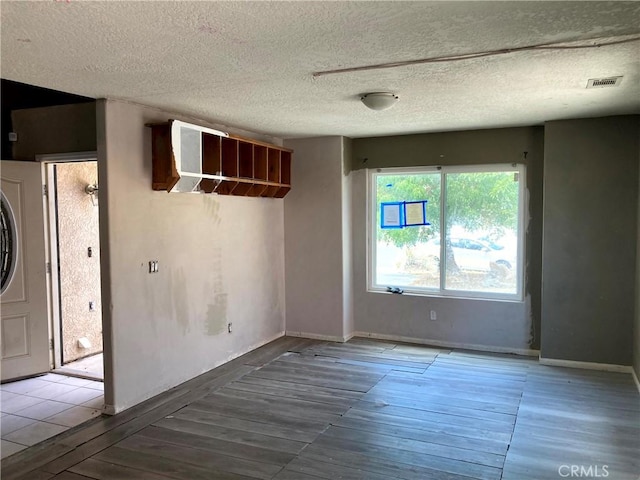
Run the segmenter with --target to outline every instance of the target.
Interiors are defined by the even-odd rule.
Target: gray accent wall
[[[12,143],[12,152],[14,160],[34,160],[37,154],[58,154],[74,152],[91,152],[96,151],[96,102],[83,103],[16,110],[11,113],[13,130],[18,136],[17,142]]]
[[[541,127],[528,127],[353,139],[352,163],[353,279],[355,331],[436,344],[465,346],[482,349],[524,352],[538,349],[540,325],[541,259],[543,132]],[[387,167],[486,164],[492,163],[524,163],[527,167],[527,182],[529,217],[526,239],[525,265],[525,301],[517,302],[376,293],[367,292],[367,202],[366,169]],[[436,310],[438,320],[429,320],[429,310]]]
[[[636,264],[636,280],[635,303],[635,309],[633,351],[633,366],[636,375],[636,379],[640,379],[640,176],[638,186],[639,190],[638,201],[637,235]],[[638,152],[639,172],[640,170],[640,148]],[[640,137],[640,132],[638,134]]]
[[[633,345],[632,335],[635,311],[638,234],[638,178],[639,116],[627,116],[550,122],[545,126],[543,274],[541,358],[623,365],[631,365]]]

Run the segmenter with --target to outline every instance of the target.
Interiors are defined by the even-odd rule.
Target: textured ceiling
[[[583,44],[640,37],[640,2],[331,2],[89,1],[65,0],[37,2],[1,1],[1,78],[97,98],[118,98],[199,117],[211,121],[283,138],[326,135],[366,136],[539,124],[549,120],[640,112],[640,41],[590,49],[523,51],[462,61],[432,63],[314,77],[313,72],[358,66],[521,47],[537,44],[578,41]],[[401,99],[390,111],[370,112],[359,102],[359,94],[372,91],[394,91]],[[588,78],[624,75],[619,88],[585,89]]]

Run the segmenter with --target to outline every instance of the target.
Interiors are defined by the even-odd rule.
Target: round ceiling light
[[[361,96],[361,101],[370,109],[379,111],[380,110],[385,110],[393,106],[399,99],[399,97],[393,93],[387,92],[373,92],[371,93],[367,93]]]

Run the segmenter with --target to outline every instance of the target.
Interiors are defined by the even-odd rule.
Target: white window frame
[[[487,164],[483,165],[451,166],[396,167],[390,168],[367,169],[367,291],[375,293],[388,293],[386,285],[379,285],[375,283],[377,239],[377,202],[376,193],[377,177],[381,175],[399,175],[441,172],[441,203],[440,207],[441,229],[441,253],[440,258],[445,260],[440,267],[440,288],[436,289],[421,287],[402,287],[403,294],[439,297],[468,298],[520,302],[524,301],[524,290],[525,264],[524,260],[526,229],[526,213],[528,209],[528,201],[526,181],[526,166],[522,164]],[[442,241],[446,226],[445,208],[446,202],[445,173],[456,173],[491,172],[493,171],[512,171],[519,174],[518,235],[516,293],[512,294],[488,292],[445,289],[446,256],[442,251],[446,242]]]

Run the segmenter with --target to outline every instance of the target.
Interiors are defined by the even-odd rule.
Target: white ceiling
[[[97,98],[118,98],[199,117],[206,120],[283,138],[326,135],[367,136],[540,124],[549,120],[640,112],[640,41],[589,49],[524,51],[455,62],[432,63],[314,77],[313,72],[358,66],[503,49],[553,42],[579,41],[584,44],[640,37],[640,2],[523,2],[278,2],[50,1],[39,2],[1,1],[1,78]],[[359,94],[372,91],[393,91],[401,98],[390,111],[370,112],[359,102]],[[624,75],[619,88],[585,89],[589,78]]]

